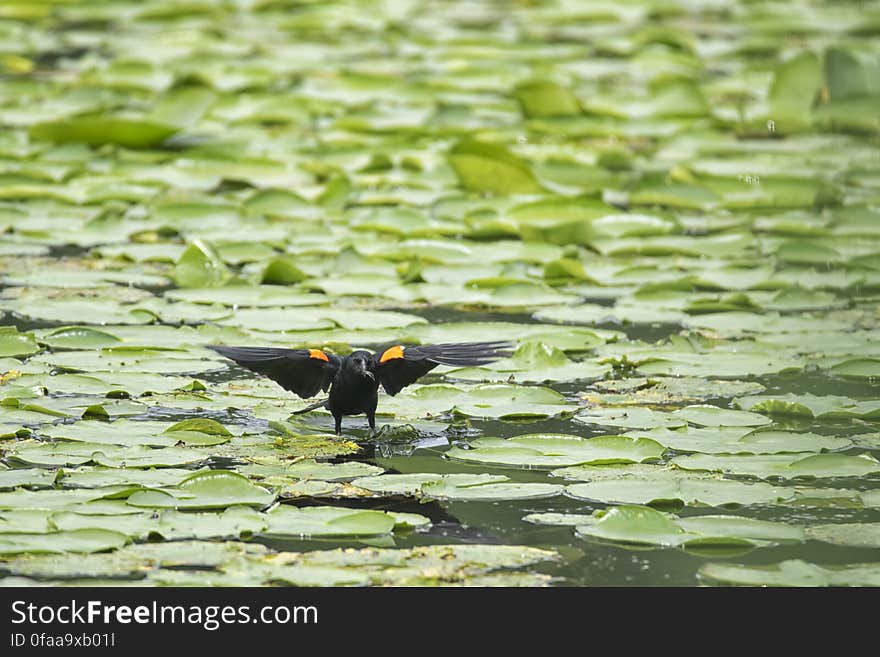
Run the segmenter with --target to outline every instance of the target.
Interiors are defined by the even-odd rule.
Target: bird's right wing
[[[267,376],[288,390],[305,399],[315,396],[320,390],[327,392],[341,362],[338,356],[316,349],[292,349],[261,347],[236,347],[209,345],[207,347],[250,370]]]
[[[395,395],[404,387],[413,383],[438,365],[446,365],[460,367],[482,365],[510,355],[511,343],[503,341],[490,342],[457,343],[417,346],[394,345],[376,353],[374,357],[374,371],[378,380],[389,395]]]

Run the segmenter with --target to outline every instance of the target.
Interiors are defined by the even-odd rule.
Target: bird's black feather
[[[375,427],[376,395],[380,384],[389,395],[395,395],[403,388],[413,383],[439,365],[460,367],[484,365],[510,354],[511,343],[493,340],[493,342],[453,343],[416,346],[392,345],[373,354],[366,351],[356,351],[344,358],[316,349],[288,349],[265,347],[242,347],[210,346],[209,348],[250,370],[267,376],[302,398],[312,397],[321,390],[330,392],[329,399],[306,408],[302,412],[323,406],[334,415],[337,435],[340,431],[342,415],[366,413],[371,427]]]
[[[340,360],[338,356],[320,351],[328,360],[317,358],[312,355],[317,350],[258,347],[232,347],[211,345],[209,348],[250,370],[267,376],[286,389],[293,392],[302,398],[310,398],[322,390],[326,392],[329,388],[338,369]]]

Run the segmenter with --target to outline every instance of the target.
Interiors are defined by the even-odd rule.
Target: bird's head
[[[359,376],[375,381],[375,376],[371,369],[373,361],[373,357],[371,353],[363,350],[358,350],[351,353],[346,360],[346,364],[350,370]]]

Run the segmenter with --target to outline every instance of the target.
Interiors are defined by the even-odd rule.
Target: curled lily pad
[[[500,194],[520,193],[525,194],[541,193],[542,189],[535,179],[527,164],[512,154],[504,146],[472,140],[462,140],[450,150],[448,157],[463,187],[470,190]]]
[[[40,341],[55,349],[87,349],[107,347],[121,342],[120,338],[108,332],[85,326],[72,326],[56,329],[40,337]]]
[[[624,543],[657,545],[664,546],[678,546],[687,540],[687,533],[671,519],[664,514],[648,507],[628,506],[613,507],[592,523],[577,526],[578,535]]]
[[[648,507],[630,506],[621,506],[610,509],[587,522],[576,527],[577,535],[609,541],[631,544],[692,547],[701,549],[743,545],[764,546],[776,543],[797,543],[805,541],[803,530],[783,523],[764,521],[734,516],[705,516],[682,518],[671,517]]]
[[[845,378],[864,379],[875,379],[880,377],[880,359],[874,358],[864,358],[860,359],[852,359],[843,361],[834,365],[830,369],[831,372]]]
[[[867,419],[880,415],[880,402],[872,400],[861,401],[846,397],[833,395],[821,396],[809,394],[789,394],[782,395],[760,395],[737,398],[733,402],[742,409],[780,416],[832,419],[839,418],[859,417]]]

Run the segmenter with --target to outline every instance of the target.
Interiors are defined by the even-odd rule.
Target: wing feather
[[[237,347],[209,345],[208,348],[232,360],[241,366],[270,378],[286,389],[305,399],[315,396],[321,390],[327,392],[340,365],[339,357],[321,350],[309,349],[289,349],[265,347]]]
[[[507,356],[511,353],[511,343],[504,341],[493,342],[451,343],[417,346],[393,345],[374,354],[374,370],[379,381],[389,395],[395,395],[404,387],[413,383],[439,365],[462,367],[486,364]]]

